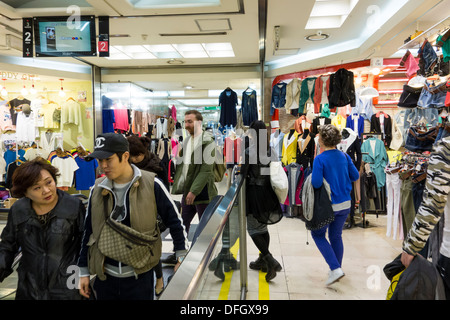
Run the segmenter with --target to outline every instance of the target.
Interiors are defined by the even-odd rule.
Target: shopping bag
[[[270,164],[270,179],[271,185],[273,189],[277,196],[280,203],[284,203],[288,194],[288,181],[287,176],[280,161],[272,161]]]

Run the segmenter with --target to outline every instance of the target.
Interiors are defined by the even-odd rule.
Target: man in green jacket
[[[188,234],[192,219],[198,214],[198,218],[200,219],[204,211],[213,198],[218,194],[215,182],[213,169],[215,156],[215,143],[212,134],[202,130],[202,124],[203,118],[200,112],[194,110],[190,110],[185,113],[185,128],[189,135],[185,141],[176,162],[176,171],[172,190],[172,194],[182,194],[181,207],[182,205],[182,219]]]

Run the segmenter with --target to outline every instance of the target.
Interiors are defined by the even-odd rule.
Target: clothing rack
[[[378,218],[379,214],[384,213],[386,213],[386,205],[385,200],[384,202],[382,197],[380,200],[379,198],[381,209],[369,210],[367,208],[367,199],[365,199],[366,203],[366,208],[365,212],[361,212],[363,218],[362,227],[365,228],[369,223],[366,219],[366,214],[371,213],[375,213],[377,218]],[[370,132],[366,132],[361,134],[361,144],[371,136],[383,136],[383,133]],[[380,192],[380,196],[383,191],[385,191],[385,188],[384,186]],[[362,155],[366,155],[369,153],[363,152],[362,151]],[[369,164],[369,165],[374,163],[365,162],[363,163]],[[361,208],[361,203],[360,206]]]

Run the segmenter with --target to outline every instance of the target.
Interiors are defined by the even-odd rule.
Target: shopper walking
[[[311,234],[319,250],[330,268],[328,279],[325,284],[330,285],[345,275],[341,267],[342,267],[344,248],[342,237],[342,232],[346,219],[350,212],[351,200],[352,182],[356,181],[359,177],[359,173],[349,156],[341,151],[336,149],[342,138],[339,130],[334,125],[324,125],[319,128],[319,143],[320,147],[323,152],[317,156],[314,161],[311,179],[312,186],[319,189],[323,183],[324,178],[330,186],[332,207],[335,215],[335,220],[330,224],[318,230],[311,231]],[[327,230],[329,241],[326,238]]]
[[[269,249],[270,241],[270,236],[267,225],[276,223],[280,221],[282,217],[282,210],[277,196],[272,188],[270,181],[270,158],[272,154],[269,145],[269,135],[266,126],[263,121],[256,120],[250,124],[248,138],[246,141],[245,158],[241,168],[241,172],[246,179],[246,198],[247,230],[252,240],[260,252],[258,259],[249,264],[250,269],[261,270],[267,273],[265,277],[266,281],[271,281],[282,268],[279,262],[274,258]],[[278,161],[276,154],[273,153],[275,161]]]
[[[443,278],[445,289],[446,299],[450,301],[450,199],[449,195],[450,189],[450,135],[439,141],[434,147],[430,157],[427,169],[427,176],[425,188],[422,201],[412,226],[403,244],[403,252],[401,256],[401,260],[404,266],[408,267],[414,258],[424,247],[430,235],[442,217],[444,218],[444,223],[442,237],[442,242],[439,249],[439,257],[437,263],[438,270]]]
[[[11,192],[13,196],[21,199],[14,203],[9,211],[7,223],[1,235],[0,250],[0,282],[13,272],[12,265],[15,257],[20,250],[22,255],[18,269],[18,283],[15,299],[40,300],[80,299],[77,286],[67,286],[71,282],[69,278],[74,276],[74,271],[72,267],[76,265],[80,248],[85,212],[85,208],[80,199],[56,188],[56,182],[59,175],[58,170],[42,158],[37,158],[19,166],[14,173]]]
[[[193,110],[188,110],[185,114],[185,128],[189,135],[183,144],[183,148],[180,151],[180,156],[176,161],[176,171],[171,194],[182,194],[181,207],[182,205],[182,218],[187,232],[189,235],[190,225],[192,220],[197,213],[199,221],[204,211],[213,198],[218,194],[215,184],[213,168],[215,156],[215,144],[214,139],[211,133],[202,130],[202,126],[203,118],[200,112]]]
[[[161,216],[163,222],[170,230],[177,258],[183,259],[187,251],[187,239],[179,213],[167,190],[159,179],[155,179],[155,174],[138,168],[130,162],[129,143],[122,134],[106,133],[97,136],[95,143],[95,151],[88,157],[98,159],[99,167],[105,172],[105,177],[98,178],[90,194],[80,257],[78,264],[80,268],[80,294],[86,297],[90,296],[89,280],[91,275],[97,275],[93,287],[97,300],[153,300],[153,269],[158,263],[160,258],[162,245],[160,233],[157,224],[157,213]],[[149,255],[143,267],[135,267],[107,256],[102,253],[100,245],[106,223],[110,219],[118,221],[142,234],[154,236],[155,240],[152,250],[146,251]],[[175,267],[175,272],[179,266],[180,260]]]
[[[169,189],[168,177],[165,175],[161,166],[159,165],[161,160],[153,153],[149,149],[151,139],[145,136],[141,137],[135,136],[128,136],[127,139],[129,143],[130,157],[131,162],[135,165],[140,169],[155,173],[159,179],[163,182],[168,191]],[[160,296],[164,288],[164,284],[161,259],[158,264],[154,267],[154,271],[156,276],[155,293],[156,296]],[[158,216],[158,221],[161,221],[159,214]],[[160,231],[163,232],[161,229],[162,226],[160,224]]]

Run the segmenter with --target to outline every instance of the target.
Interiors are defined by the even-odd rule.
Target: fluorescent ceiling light
[[[129,53],[128,55],[132,57],[134,59],[156,59],[156,57],[152,54],[148,52],[144,53],[139,52],[135,53]]]
[[[147,45],[118,45],[110,47],[110,55],[109,59],[169,59],[192,58],[209,58],[236,57],[231,44],[232,43],[192,43],[190,44],[169,44]]]
[[[208,56],[208,54],[204,51],[187,51],[183,52],[180,52],[183,57],[186,58],[207,58]]]
[[[125,46],[114,46],[116,49],[124,53],[148,53],[148,50],[142,46],[138,45],[129,45]]]
[[[172,45],[168,44],[163,44],[159,45],[144,45],[143,47],[147,49],[148,51],[153,52],[176,52],[175,48]]]
[[[203,51],[203,46],[200,44],[175,44],[173,45],[179,52],[194,51]]]
[[[205,50],[210,51],[228,51],[233,50],[231,43],[203,43]]]
[[[336,0],[322,1],[316,0],[311,13],[305,29],[318,29],[322,28],[325,29],[334,28],[340,28],[359,1],[360,0]]]
[[[223,50],[221,51],[208,51],[208,53],[209,57],[213,58],[226,57],[235,57],[235,55],[233,51],[232,50],[230,51]]]

